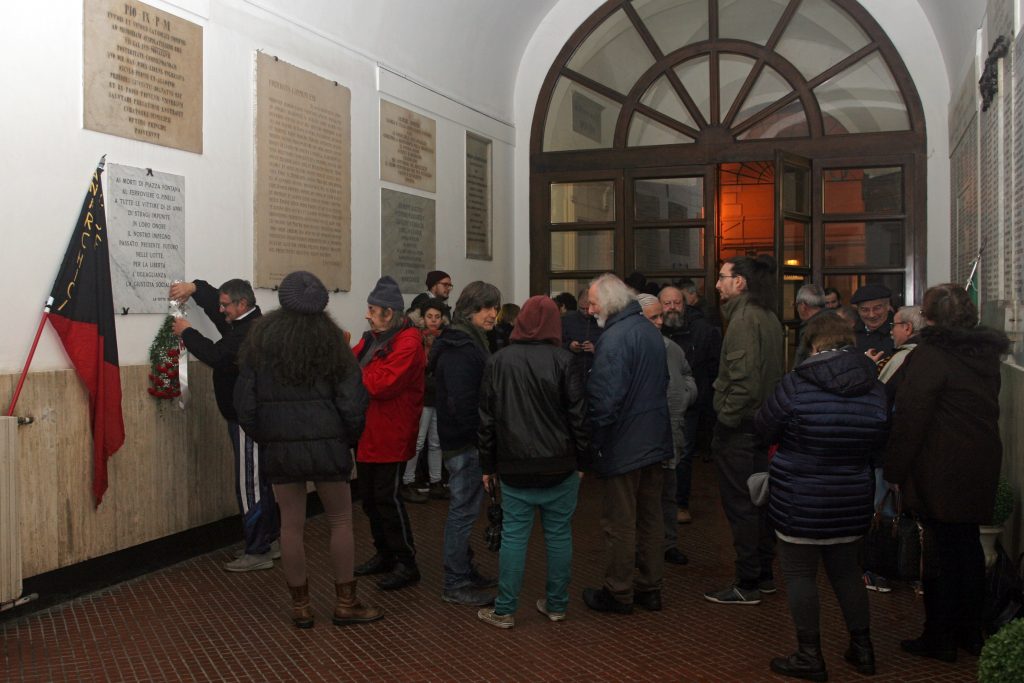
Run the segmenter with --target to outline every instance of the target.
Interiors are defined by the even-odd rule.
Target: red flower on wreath
[[[179,341],[172,331],[174,317],[168,315],[158,331],[150,348],[151,371],[148,376],[151,385],[147,390],[150,395],[159,399],[172,399],[180,395],[178,360],[180,354]]]

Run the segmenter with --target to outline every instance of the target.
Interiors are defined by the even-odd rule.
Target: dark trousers
[[[269,552],[271,543],[278,539],[280,532],[280,516],[271,484],[262,477],[260,470],[259,447],[240,427],[236,421],[228,421],[228,431],[233,449],[235,464],[235,488],[236,498],[243,521],[243,534],[246,554],[261,555]]]
[[[928,554],[932,559],[922,582],[926,620],[924,637],[941,649],[954,649],[958,638],[981,641],[982,610],[985,594],[985,576],[984,555],[980,542],[977,524],[953,524],[928,521],[925,525],[929,541],[933,541],[934,552]]]
[[[683,425],[685,441],[680,458],[676,466],[674,474],[675,484],[675,502],[679,508],[688,509],[692,486],[692,475],[693,461],[697,451],[698,441],[698,428],[700,420],[698,409],[692,407],[685,412]]]
[[[768,470],[767,449],[759,445],[757,437],[750,430],[727,428],[719,423],[712,442],[712,448],[719,476],[719,484],[722,504],[731,529],[736,557],[736,579],[741,588],[752,589],[757,587],[759,578],[771,576],[775,537],[767,517],[766,506],[755,507],[750,498],[747,480],[754,472],[764,472]]]
[[[415,548],[409,519],[403,502],[399,493],[405,462],[383,463],[373,463],[359,462],[357,471],[363,509],[369,520],[374,544],[378,553],[386,558],[394,558],[406,565],[415,565]]]
[[[867,592],[864,588],[859,560],[860,541],[830,545],[818,545],[798,544],[779,540],[780,566],[784,577],[790,611],[798,634],[816,634],[820,633],[819,618],[819,598],[817,584],[818,565],[823,563],[830,583],[836,595],[849,631],[859,631],[869,628],[869,613]]]
[[[601,522],[605,538],[606,554],[605,587],[619,602],[632,603],[634,590],[641,592],[660,590],[664,571],[664,527],[661,502],[664,470],[661,463],[654,464],[620,475],[604,478],[604,505]],[[634,569],[638,559],[638,575],[634,579]]]

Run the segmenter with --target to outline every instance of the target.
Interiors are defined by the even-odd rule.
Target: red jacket
[[[414,454],[423,402],[426,359],[420,333],[415,327],[404,327],[374,353],[374,357],[363,368],[363,382],[370,396],[365,428],[357,447],[357,462],[378,463],[403,462],[409,460]],[[372,338],[368,332],[353,349],[358,359]]]

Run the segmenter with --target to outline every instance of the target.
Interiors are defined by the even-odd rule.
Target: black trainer
[[[605,587],[599,589],[595,588],[587,588],[583,590],[582,596],[585,603],[590,609],[601,612],[609,612],[621,614],[631,614],[633,610],[633,605],[629,603],[624,603],[615,599]]]
[[[388,573],[394,568],[396,561],[394,557],[387,557],[378,553],[365,562],[355,567],[353,571],[354,576],[364,576],[378,574]]]

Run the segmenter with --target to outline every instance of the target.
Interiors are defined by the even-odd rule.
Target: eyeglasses
[[[730,275],[722,273],[718,273],[718,279],[721,280],[729,278],[733,278],[740,277],[739,275]]]
[[[449,282],[439,282],[438,284],[441,286],[449,289],[453,287],[453,283]]]

